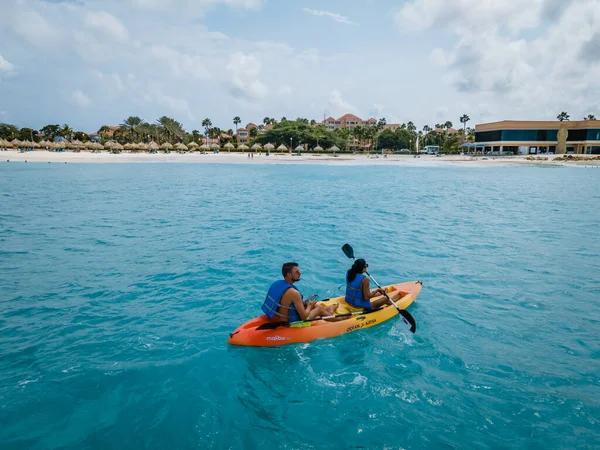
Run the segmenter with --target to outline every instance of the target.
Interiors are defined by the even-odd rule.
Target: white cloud
[[[477,95],[478,102],[497,103],[496,115],[520,116],[525,112],[529,118],[548,118],[548,111],[579,110],[586,97],[599,96],[600,65],[587,64],[594,53],[585,50],[600,28],[600,0],[565,1],[560,5],[554,0],[517,0],[501,2],[490,0],[460,0],[450,3],[440,0],[412,0],[404,5],[395,18],[402,29],[423,29],[427,27],[444,27],[456,37],[456,43],[445,49],[435,48],[430,54],[430,61],[445,70],[440,78],[464,95]],[[547,26],[547,20],[554,20],[553,25]],[[472,102],[473,109],[477,108],[477,103]],[[531,34],[522,32],[531,29]]]
[[[544,0],[508,0],[504,1],[492,0],[455,0],[451,2],[443,0],[410,0],[404,4],[396,16],[396,22],[402,29],[415,30],[423,30],[432,27],[442,27],[458,32],[468,29],[480,32],[484,30],[488,32],[496,30],[501,27],[506,27],[514,31],[537,26],[540,22],[541,18],[540,14],[544,4]]]
[[[15,34],[19,36],[33,46],[46,50],[59,45],[63,38],[63,33],[56,27],[52,25],[39,13],[35,10],[28,7],[27,4],[8,0],[8,4],[3,4],[0,25],[5,27]]]
[[[340,14],[327,11],[323,10],[316,10],[308,8],[303,8],[302,10],[307,13],[315,16],[324,17],[328,17],[337,22],[350,25],[358,25],[358,24],[349,20],[349,18]]]
[[[70,98],[72,103],[80,107],[85,107],[90,105],[91,101],[87,95],[85,94],[80,90],[76,90],[74,91],[73,91]]]
[[[334,88],[330,93],[328,105],[329,109],[332,113],[332,115],[339,116],[343,114],[348,113],[358,114],[358,108],[350,103],[343,99],[340,91]]]
[[[261,8],[267,0],[174,0],[167,2],[163,0],[129,0],[133,5],[140,8],[160,11],[177,15],[184,13],[191,17],[201,17],[210,9],[221,4],[225,5],[233,9],[255,10]]]
[[[255,55],[236,52],[230,58],[226,68],[230,75],[230,92],[233,97],[242,100],[262,100],[266,95],[268,90],[267,87],[259,78],[261,70],[261,62]]]
[[[9,62],[0,54],[0,73],[2,73],[9,74],[14,72],[14,65]]]
[[[128,31],[115,17],[108,13],[100,11],[102,12],[88,12],[86,15],[84,25],[88,27],[100,30],[109,36],[117,40],[122,41],[126,40],[128,37]]]
[[[201,60],[198,56],[194,56],[184,53],[179,52],[165,45],[153,45],[151,48],[151,53],[159,60],[159,64],[163,64],[170,68],[178,76],[190,76],[196,78],[208,78],[210,75],[204,66]]]

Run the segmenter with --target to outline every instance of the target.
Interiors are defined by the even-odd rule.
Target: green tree
[[[176,141],[174,140],[182,141],[185,135],[185,131],[183,128],[182,124],[177,121],[176,120],[166,116],[163,116],[157,119],[158,133],[163,139],[167,139],[171,142]]]
[[[46,138],[47,139],[51,141],[55,138],[54,137],[58,135],[60,129],[60,125],[56,124],[52,124],[51,126],[50,124],[45,126],[40,129],[40,132],[44,134]]]
[[[557,117],[558,120],[562,122],[563,121],[569,121],[570,119],[570,115],[566,112],[562,111]]]
[[[102,125],[97,132],[102,138],[106,137],[106,136],[110,131],[110,127],[107,125]]]
[[[216,127],[211,127],[208,132],[208,136],[212,139],[218,139],[220,136],[222,132],[220,128]]]
[[[197,130],[193,130],[191,134],[191,137],[194,142],[198,143],[201,139],[201,133]]]
[[[583,118],[585,119],[583,120],[597,120],[594,114],[588,114],[588,116]]]
[[[66,139],[71,140],[74,132],[75,131],[66,124],[64,124],[61,129],[60,129],[58,134],[62,137]]]
[[[36,141],[36,138],[38,133],[37,131],[27,127],[23,128],[21,128],[18,132],[16,136],[19,140],[23,141],[27,140],[28,141]]]
[[[236,130],[236,135],[237,133],[238,126],[241,122],[241,118],[239,116],[235,116],[237,117],[234,117],[233,122],[235,126]]]
[[[15,139],[17,134],[18,134],[19,130],[16,126],[12,125],[13,124],[0,123],[0,138],[3,139],[8,140],[10,141]]]
[[[139,135],[139,130],[140,126],[146,122],[138,116],[130,116],[121,123],[120,126],[124,131],[124,132],[130,136],[131,141],[137,140]]]
[[[209,131],[212,126],[212,122],[209,118],[205,118],[201,123],[205,130],[205,134],[207,141],[209,137]]]
[[[445,128],[447,130],[453,127],[453,123],[450,121],[446,121],[443,126],[443,128]]]
[[[74,133],[74,139],[76,139],[82,142],[86,142],[89,141],[89,136],[85,133],[81,131],[78,131]]]
[[[466,114],[464,114],[460,117],[460,121],[463,125],[463,131],[466,135],[466,126],[469,121],[470,121],[470,117]]]

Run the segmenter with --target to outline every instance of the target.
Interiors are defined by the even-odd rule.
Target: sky
[[[363,0],[359,2],[302,0],[0,0],[0,122],[36,128],[57,122],[90,133],[105,125],[117,125],[134,114],[151,123],[163,114],[181,121],[187,130],[200,129],[204,117],[222,129],[234,128],[233,116],[240,116],[243,123],[261,123],[264,116],[323,120],[324,116],[338,117],[349,112],[364,118],[386,118],[388,123],[414,122],[420,128],[449,120],[458,128],[461,114],[469,114],[469,125],[499,120],[554,120],[561,111],[567,111],[575,121],[591,113],[600,118],[600,0]]]

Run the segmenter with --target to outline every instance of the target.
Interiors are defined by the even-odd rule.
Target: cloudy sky
[[[418,126],[449,120],[460,127],[459,116],[467,112],[474,123],[507,119],[553,120],[564,109],[576,120],[591,112],[600,117],[600,0],[364,0],[360,2],[300,0],[0,0],[0,121],[38,128],[49,123],[64,123],[90,133],[102,125],[118,124],[131,114],[152,122],[162,115],[175,117],[189,130],[200,127],[202,119],[208,117],[220,128],[233,128],[232,117],[239,115],[244,123],[262,121],[263,116],[322,119],[324,114],[337,117],[347,112],[365,116],[385,117],[390,122],[414,121]]]

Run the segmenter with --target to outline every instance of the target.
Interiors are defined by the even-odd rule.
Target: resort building
[[[100,142],[100,141],[103,135],[104,136],[110,139],[112,139],[116,130],[117,130],[121,127],[119,126],[108,126],[109,130],[108,130],[101,135],[100,133],[96,132],[89,134],[90,140],[96,142]]]
[[[245,128],[239,128],[236,133],[237,143],[238,146],[242,144],[247,144],[250,138],[249,133],[249,129]]]
[[[331,131],[335,129],[344,128],[353,128],[359,126],[374,126],[377,124],[377,120],[375,118],[371,118],[367,120],[364,120],[355,115],[351,114],[346,114],[335,120],[333,117],[326,118],[322,123]]]
[[[509,120],[475,125],[475,144],[478,151],[494,154],[528,154],[551,153],[600,154],[600,120],[564,121],[513,121]]]

